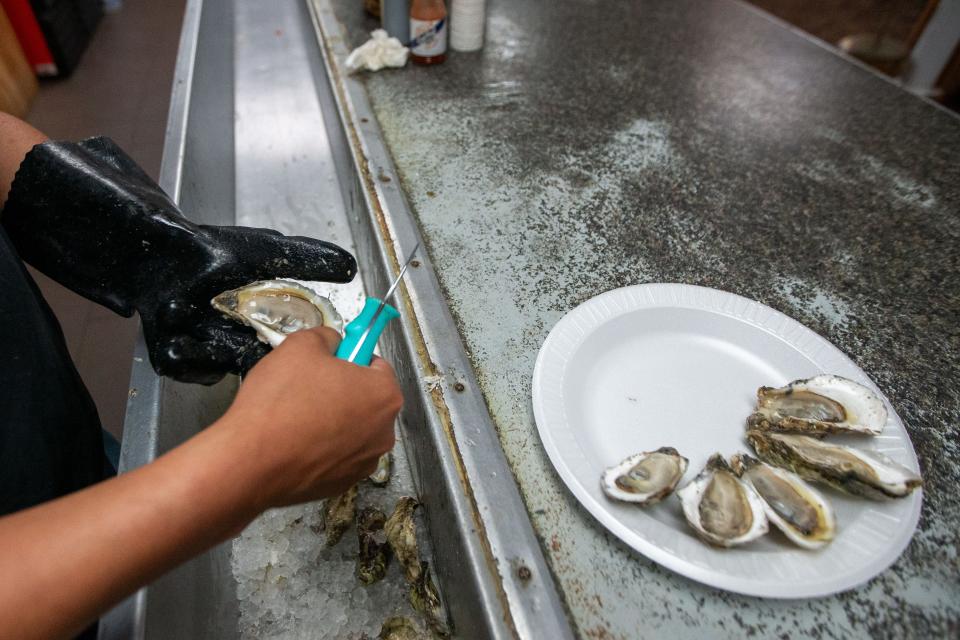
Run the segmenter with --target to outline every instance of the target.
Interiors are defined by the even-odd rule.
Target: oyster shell
[[[419,578],[409,587],[409,599],[412,607],[423,615],[426,622],[433,633],[441,637],[448,637],[450,632],[445,611],[432,579],[428,563],[424,560],[420,565]]]
[[[867,387],[840,376],[823,374],[807,379],[795,381],[781,388],[759,387],[757,394],[758,401],[756,411],[747,420],[747,429],[789,432],[799,432],[821,436],[832,433],[855,433],[873,435],[881,433],[887,421],[887,409],[879,396]]]
[[[607,496],[614,499],[641,504],[654,504],[672,492],[686,471],[689,460],[681,456],[673,447],[663,447],[655,451],[644,452],[633,455],[605,471],[601,479],[601,485]]]
[[[836,525],[832,506],[822,495],[811,487],[797,475],[787,470],[771,466],[741,452],[731,459],[731,466],[737,475],[748,483],[763,500],[765,513],[769,520],[797,545],[810,549],[822,548],[835,537]]]
[[[806,479],[822,482],[848,493],[874,499],[905,496],[921,485],[921,476],[878,453],[825,442],[805,435],[769,432],[753,430],[747,433],[747,440],[761,459],[770,464],[791,470]]]
[[[359,553],[357,561],[356,574],[361,583],[368,585],[372,584],[384,578],[389,560],[389,549],[384,531],[386,516],[382,511],[374,507],[366,507],[359,514],[357,518],[357,528],[359,547]]]
[[[397,503],[392,514],[386,521],[384,528],[388,542],[398,561],[404,569],[404,576],[409,586],[408,591],[409,600],[414,609],[422,614],[428,625],[436,636],[447,637],[450,633],[444,608],[431,577],[428,563],[420,560],[413,514],[418,504],[417,500],[411,497],[402,497]]]
[[[677,492],[687,521],[702,539],[711,544],[724,547],[729,547],[745,543],[764,535],[768,529],[763,502],[753,489],[739,479],[721,455],[717,453],[710,458],[705,467],[696,478]]]
[[[357,486],[355,485],[342,494],[328,499],[324,506],[324,524],[326,531],[326,546],[331,547],[338,543],[346,531],[356,518],[356,506]]]
[[[255,329],[260,340],[274,347],[279,346],[290,333],[319,326],[327,326],[341,332],[343,324],[342,319],[330,301],[306,287],[295,282],[284,280],[257,281],[244,287],[221,293],[211,300],[211,305],[226,316]]]
[[[392,464],[392,454],[388,452],[379,457],[377,466],[375,470],[368,478],[375,486],[384,487],[389,481],[391,476]]]
[[[385,620],[377,637],[380,640],[420,640],[426,636],[410,619],[400,616],[394,616]]]
[[[404,571],[405,577],[408,583],[413,584],[420,578],[420,564],[415,523],[413,519],[413,514],[418,502],[413,497],[402,497],[397,503],[392,513],[385,523],[385,529],[387,540]]]

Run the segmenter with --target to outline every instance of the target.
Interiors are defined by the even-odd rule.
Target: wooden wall
[[[4,111],[23,118],[27,113],[38,88],[36,76],[27,62],[17,38],[5,13],[0,5],[0,111]]]

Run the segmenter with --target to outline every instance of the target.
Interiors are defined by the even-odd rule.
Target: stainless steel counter
[[[192,0],[188,3],[178,60],[160,183],[192,219],[209,224],[243,224],[333,240],[357,253],[361,279],[347,286],[323,288],[348,318],[357,311],[364,290],[383,291],[397,270],[397,255],[408,253],[419,236],[411,218],[389,214],[401,193],[380,171],[376,142],[356,134],[367,124],[364,102],[339,78],[331,50],[317,41],[315,25],[331,17],[297,0],[276,2]],[[476,387],[427,256],[421,256],[394,300],[405,315],[385,332],[379,346],[398,372],[405,398],[395,459],[398,468],[388,491],[363,486],[359,502],[389,508],[398,495],[416,492],[422,504],[422,546],[449,611],[455,637],[570,636],[561,604],[480,396],[463,392],[465,385]],[[359,587],[353,574],[357,538],[350,532],[339,545],[325,550],[323,536],[316,533],[318,504],[270,512],[255,521],[239,538],[189,562],[139,592],[103,619],[100,640],[126,638],[373,637],[389,614],[412,615],[399,569],[371,588]],[[121,459],[121,472],[146,464],[216,419],[232,399],[238,381],[231,378],[213,387],[185,385],[158,378],[151,369],[141,340],[135,354]],[[463,396],[459,404],[446,401],[450,396]]]
[[[960,354],[960,123],[957,118],[748,6],[731,0],[656,2],[492,2],[488,3],[487,46],[479,53],[450,55],[444,65],[364,75],[350,82],[363,85],[391,161],[375,169],[401,188],[423,235],[478,383],[485,403],[576,632],[583,637],[949,637],[960,632],[959,494]],[[536,353],[554,322],[585,299],[618,286],[657,281],[697,284],[732,291],[774,307],[817,331],[851,356],[883,390],[907,425],[927,481],[920,526],[909,548],[893,567],[857,590],[816,600],[778,601],[736,596],[699,585],[651,563],[604,531],[567,492],[542,450],[530,410],[531,377]],[[356,46],[376,24],[351,0],[330,0],[343,29],[327,28],[328,41]]]

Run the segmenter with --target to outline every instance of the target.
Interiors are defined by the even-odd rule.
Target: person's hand
[[[254,330],[222,315],[210,305],[212,298],[225,291],[245,286],[255,281],[282,278],[309,281],[347,282],[355,276],[356,266],[353,256],[336,245],[307,237],[287,236],[268,229],[200,225],[187,237],[178,239],[176,248],[170,248],[170,253],[179,252],[176,263],[167,267],[171,276],[147,282],[139,280],[142,293],[136,296],[136,308],[140,314],[152,364],[158,373],[186,382],[214,383],[228,373],[245,373],[271,350],[258,339]],[[171,254],[159,253],[165,261]]]
[[[113,604],[193,556],[236,535],[264,509],[338,494],[373,471],[377,458],[394,445],[393,423],[403,401],[390,365],[377,358],[367,368],[336,359],[333,354],[340,339],[333,330],[320,328],[294,333],[250,371],[230,409],[221,419],[150,463],[68,496],[0,518],[0,638],[71,638]]]
[[[352,254],[334,244],[312,238],[285,236],[270,230],[228,226],[199,225],[184,217],[175,203],[126,154],[107,138],[94,138],[78,143],[47,142],[34,147],[21,163],[0,219],[21,258],[48,276],[77,293],[129,318],[136,310],[140,314],[151,362],[158,373],[184,382],[215,383],[227,373],[244,373],[269,351],[252,330],[224,317],[209,304],[214,296],[259,280],[283,278],[310,281],[349,282],[358,270]]]
[[[247,465],[259,478],[258,508],[262,509],[312,500],[341,493],[374,470],[379,457],[391,449],[394,443],[393,423],[403,401],[393,370],[386,361],[376,357],[367,368],[334,358],[340,338],[332,329],[318,328],[292,334],[253,368],[245,378],[233,404],[223,418],[210,428],[230,431],[228,441],[237,445],[237,465]]]

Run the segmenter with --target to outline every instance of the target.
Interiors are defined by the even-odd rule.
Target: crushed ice
[[[230,566],[237,584],[240,639],[298,640],[334,638],[352,640],[376,637],[384,620],[400,615],[419,621],[420,617],[409,604],[406,584],[399,566],[393,558],[385,578],[371,586],[362,586],[355,574],[358,546],[356,527],[352,526],[337,545],[326,549],[321,512],[322,501],[264,512],[233,541]],[[394,451],[395,465],[394,475],[387,487],[379,488],[368,482],[361,483],[358,498],[358,510],[371,504],[390,514],[398,498],[404,495],[415,495],[408,464],[400,446]],[[422,557],[429,558],[423,524],[419,524]]]

